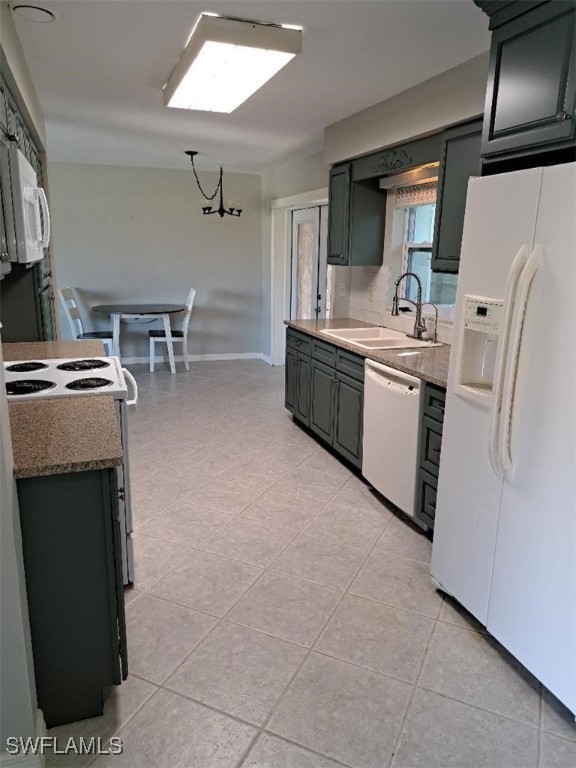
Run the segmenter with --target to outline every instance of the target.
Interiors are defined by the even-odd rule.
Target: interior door
[[[291,280],[291,319],[313,319],[326,317],[329,313],[331,297],[331,282],[327,264],[327,206],[316,206],[309,208],[295,210],[292,214],[292,227],[291,250],[292,263]]]

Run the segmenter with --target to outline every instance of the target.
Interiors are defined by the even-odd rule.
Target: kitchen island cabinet
[[[124,491],[117,483],[117,472],[124,460],[117,414],[112,396],[51,398],[9,403],[8,407],[23,548],[24,564],[38,702],[48,727],[102,714],[102,688],[121,682],[128,673],[127,662],[119,507],[120,498]],[[4,343],[2,348],[5,361],[102,356],[104,346],[98,341]]]
[[[117,684],[128,677],[118,497],[115,472],[111,469],[26,478],[17,481],[27,593],[38,703],[48,728],[100,715],[104,712],[102,688]]]

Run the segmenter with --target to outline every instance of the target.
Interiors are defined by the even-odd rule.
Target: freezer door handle
[[[503,391],[510,336],[510,330],[519,280],[523,269],[530,255],[530,250],[528,244],[522,244],[513,261],[508,275],[507,292],[504,308],[505,313],[501,327],[498,354],[494,379],[488,450],[490,462],[495,473],[500,476],[504,473],[500,454],[500,437],[501,414]]]
[[[511,475],[513,468],[513,463],[511,451],[511,437],[513,413],[519,358],[522,339],[522,333],[525,315],[529,297],[530,288],[534,277],[542,261],[542,247],[537,244],[528,258],[520,276],[512,316],[510,332],[509,353],[507,357],[503,388],[498,451],[503,472],[506,475]]]

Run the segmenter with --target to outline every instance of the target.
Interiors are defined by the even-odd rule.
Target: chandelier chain
[[[213,200],[216,196],[222,184],[222,174],[223,176],[222,166],[220,169],[220,176],[219,181],[215,189],[214,193],[210,196],[204,191],[201,184],[197,173],[195,167],[193,157],[191,157],[193,170],[198,187],[202,194],[206,200]]]

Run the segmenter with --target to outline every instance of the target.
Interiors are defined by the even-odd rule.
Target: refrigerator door
[[[510,450],[512,467],[504,482],[487,625],[490,632],[572,711],[576,714],[576,469],[576,349],[573,338],[576,325],[576,231],[574,227],[574,212],[576,208],[576,163],[545,168],[534,244],[542,246],[542,263],[533,279],[526,306],[510,424]]]
[[[458,395],[459,361],[463,358],[459,348],[464,338],[465,295],[475,295],[503,301],[512,264],[522,245],[532,248],[542,173],[542,168],[470,180],[469,184],[460,263],[454,334],[456,346],[451,355],[439,477],[431,571],[433,579],[442,590],[453,596],[485,625],[487,620],[488,602],[503,478],[493,470],[488,453],[491,424],[491,396],[481,402]],[[496,365],[503,355],[498,348]]]

